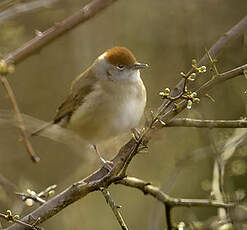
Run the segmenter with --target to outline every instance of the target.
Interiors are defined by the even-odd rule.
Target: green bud
[[[196,59],[192,59],[192,65],[196,65],[197,64],[197,60]]]
[[[7,210],[6,213],[8,216],[12,216],[12,214],[11,210]]]
[[[200,102],[200,98],[194,98],[193,102],[198,103]]]
[[[166,96],[164,95],[166,94],[162,91],[158,93],[160,94],[159,95],[162,97]]]
[[[201,66],[200,68],[202,72],[206,72],[207,69],[206,66]]]
[[[53,190],[49,191],[48,195],[51,196],[52,196],[56,193],[54,192],[56,191]]]
[[[20,216],[19,215],[15,215],[14,218],[15,220],[19,220],[20,218]]]
[[[195,80],[196,76],[196,73],[192,73],[189,78],[192,80]]]
[[[169,88],[165,88],[164,92],[165,96],[168,96],[170,93],[170,89]]]
[[[191,109],[192,107],[193,102],[190,100],[188,100],[187,105],[187,109]]]
[[[29,189],[27,189],[27,193],[31,195],[31,196],[35,196],[36,194],[36,192]]]
[[[7,64],[5,60],[1,60],[0,63],[0,74],[5,75],[8,73],[8,69]]]
[[[179,230],[184,230],[186,225],[185,224],[184,222],[180,222],[177,227],[178,229]]]
[[[196,91],[195,93],[194,91],[191,95],[192,98],[196,97],[197,95]]]
[[[182,77],[186,77],[186,74],[184,72],[180,72],[180,74]]]

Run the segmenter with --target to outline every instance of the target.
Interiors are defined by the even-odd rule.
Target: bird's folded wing
[[[55,124],[59,122],[64,119],[68,121],[75,110],[81,105],[82,105],[85,100],[86,96],[88,96],[93,90],[94,86],[97,81],[97,80],[94,76],[91,71],[87,70],[86,71],[76,78],[74,82],[72,83],[71,92],[64,102],[58,107],[57,112],[53,120]]]

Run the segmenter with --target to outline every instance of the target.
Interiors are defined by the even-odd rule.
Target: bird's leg
[[[102,164],[102,166],[106,168],[110,171],[112,170],[113,164],[111,161],[108,161],[103,158],[99,152],[96,145],[94,144],[93,143],[93,147],[97,155],[99,156],[101,164]]]

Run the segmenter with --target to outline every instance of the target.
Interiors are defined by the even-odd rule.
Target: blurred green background
[[[189,0],[154,0],[126,0],[117,2],[95,17],[56,40],[17,66],[14,74],[8,78],[15,92],[21,111],[26,114],[48,121],[52,119],[57,107],[67,95],[72,80],[93,62],[95,58],[107,49],[117,45],[125,46],[132,50],[138,60],[150,64],[151,68],[143,72],[142,76],[148,92],[147,114],[161,103],[158,92],[167,87],[173,88],[180,79],[179,72],[190,70],[192,58],[200,58],[204,53],[204,49],[209,47],[222,35],[246,15],[246,0]],[[150,144],[148,152],[135,157],[130,166],[128,175],[141,178],[163,188],[169,195],[187,198],[206,198],[210,196],[213,165],[213,152],[210,148],[211,141],[219,142],[231,135],[233,130],[216,130],[188,128],[168,128],[157,133]],[[6,125],[0,127],[0,174],[16,185],[19,191],[24,191],[29,188],[39,192],[52,184],[58,184],[57,193],[90,173],[100,165],[92,152],[88,153],[75,154],[69,147],[38,136],[31,141],[42,162],[34,165],[29,159],[23,144],[18,142],[19,131],[15,128]],[[51,5],[24,13],[0,23],[0,55],[4,56],[35,36],[35,30],[43,31],[81,8],[87,1],[70,1],[60,0]],[[72,205],[41,225],[48,229],[119,229],[116,219],[100,192],[95,192]],[[181,117],[216,119],[238,119],[246,114],[245,100],[246,81],[243,76],[218,86],[209,93],[215,98],[215,103],[203,98],[200,104],[182,113]],[[136,190],[118,185],[112,185],[109,189],[116,203],[122,206],[122,212],[130,229],[164,229],[165,223],[163,207],[154,199]],[[246,149],[242,145],[226,168],[226,192],[231,194],[237,191],[246,191]],[[246,63],[247,59],[247,44],[243,36],[230,43],[218,58],[219,71],[225,71]],[[173,212],[173,222],[199,220],[205,220],[217,213],[215,208],[176,208]],[[0,212],[10,209],[14,212],[23,215],[31,211],[39,205],[28,207],[0,186]],[[11,109],[10,105],[3,88],[0,91],[0,109]],[[111,159],[113,153],[106,156]],[[115,150],[121,146],[114,146]]]

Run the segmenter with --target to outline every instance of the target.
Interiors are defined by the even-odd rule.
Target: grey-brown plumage
[[[137,62],[133,54],[127,49],[123,47],[114,47],[106,52],[96,59],[92,65],[72,82],[71,91],[65,100],[58,108],[55,116],[52,122],[45,126],[34,132],[33,135],[37,135],[45,129],[54,124],[69,129],[91,144],[96,144],[109,138],[114,137],[135,127],[139,122],[143,114],[146,102],[146,91],[140,76],[139,69],[148,66]]]
[[[92,74],[90,70],[88,69],[73,81],[70,94],[69,95],[66,99],[58,108],[55,116],[53,120],[55,124],[62,120],[62,119],[66,119],[68,121],[73,113],[78,107],[82,105],[84,101],[86,96],[90,94],[93,90],[93,86],[94,84],[97,80]]]

